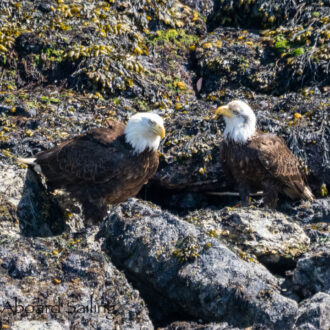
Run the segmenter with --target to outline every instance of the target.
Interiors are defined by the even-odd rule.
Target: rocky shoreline
[[[135,0],[87,1],[43,0],[18,2],[3,0],[0,4],[0,229],[0,323],[4,329],[271,329],[328,329],[330,325],[330,247],[329,243],[330,201],[326,191],[330,187],[329,65],[329,1],[254,0],[188,1]],[[156,175],[136,198],[109,208],[108,214],[100,226],[84,228],[80,206],[62,193],[50,194],[35,173],[16,162],[18,156],[28,157],[90,127],[106,126],[108,119],[127,120],[134,111],[155,111],[164,117],[167,134],[160,148],[160,165]],[[316,199],[312,204],[281,200],[277,212],[263,209],[261,200],[254,197],[249,208],[235,207],[239,198],[219,196],[213,193],[235,190],[235,186],[222,170],[218,150],[224,123],[213,118],[213,109],[236,98],[245,99],[256,112],[259,128],[283,137],[289,147],[301,161]]]

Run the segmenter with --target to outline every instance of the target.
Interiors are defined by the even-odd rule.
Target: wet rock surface
[[[201,1],[181,0],[73,1],[57,0],[16,2],[3,0],[0,4],[0,235],[1,309],[6,300],[19,297],[24,305],[36,297],[49,302],[59,297],[87,303],[91,292],[96,299],[108,299],[112,311],[101,317],[92,313],[38,313],[14,314],[7,310],[0,315],[1,324],[16,329],[75,329],[90,327],[107,329],[118,325],[124,328],[161,327],[172,329],[229,329],[246,327],[271,328],[323,329],[328,327],[327,293],[329,289],[329,239],[330,201],[327,195],[330,184],[329,39],[330,1],[249,1],[241,0]],[[157,174],[138,196],[152,203],[133,200],[112,209],[101,228],[84,228],[80,206],[61,192],[50,194],[40,178],[17,163],[17,156],[29,157],[69,137],[94,127],[107,126],[107,119],[127,120],[135,111],[152,111],[164,116],[167,134],[160,147],[160,164]],[[216,192],[236,191],[235,183],[222,171],[218,149],[225,124],[213,118],[213,109],[236,98],[243,99],[256,111],[259,129],[282,136],[293,153],[300,159],[316,199],[311,205],[281,199],[278,211],[273,213],[263,209],[261,200],[253,197],[249,208],[236,208],[239,198],[209,194]],[[147,306],[135,290],[139,290]]]

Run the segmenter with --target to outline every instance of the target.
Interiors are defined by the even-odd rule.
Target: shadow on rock
[[[36,173],[29,169],[26,174],[22,195],[17,208],[17,213],[20,225],[22,235],[27,236],[40,236],[44,237],[58,235],[64,231],[65,227],[64,215],[57,202],[52,195],[49,194],[45,189]]]

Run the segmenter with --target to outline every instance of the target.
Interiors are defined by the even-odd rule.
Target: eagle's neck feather
[[[250,118],[243,121],[241,120],[234,120],[236,119],[226,122],[226,127],[224,132],[224,136],[225,138],[229,138],[236,142],[240,143],[244,143],[246,142],[255,134],[256,130],[256,123],[255,119]]]
[[[125,141],[132,146],[133,150],[133,153],[138,154],[142,153],[146,150],[153,151],[155,152],[158,148],[160,143],[161,138],[160,137],[138,129],[126,129],[125,132]]]

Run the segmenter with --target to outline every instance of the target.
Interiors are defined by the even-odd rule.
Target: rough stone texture
[[[19,221],[20,228],[22,233],[27,236],[33,235],[44,236],[50,236],[62,232],[65,226],[64,219],[64,215],[53,196],[47,193],[44,189],[39,177],[33,171],[15,166],[7,166],[0,162],[0,179],[1,183],[0,192],[0,198],[9,204],[9,209],[5,210],[7,214],[12,209],[12,216]]]
[[[304,300],[300,305],[298,314],[294,329],[305,330],[309,330],[330,329],[330,294],[320,293],[315,294],[312,298]]]
[[[296,285],[296,290],[304,297],[309,297],[314,294],[321,291],[324,292],[329,292],[330,288],[330,261],[329,244],[318,247],[314,250],[307,252],[303,257],[298,260],[296,269],[294,270],[292,282]]]
[[[45,191],[37,190],[26,169],[20,169],[13,166],[6,166],[2,164],[0,175],[0,195],[2,199],[0,214],[1,218],[0,225],[0,271],[1,275],[0,286],[0,297],[1,323],[17,329],[59,329],[58,324],[64,329],[85,327],[84,328],[112,329],[117,325],[132,329],[139,329],[143,326],[147,329],[151,329],[152,325],[145,306],[137,291],[132,289],[123,274],[118,271],[101,251],[100,244],[94,238],[98,231],[98,227],[86,229],[84,233],[70,232],[68,229],[54,236],[46,218],[40,213],[39,200],[36,195],[41,194],[46,195]],[[35,231],[34,235],[22,236],[25,231],[24,221],[32,212],[38,220],[41,228]],[[27,322],[33,320],[37,321],[33,323]]]
[[[237,209],[225,208],[219,211],[203,210],[193,212],[186,216],[186,220],[200,227],[208,236],[217,238],[219,241],[224,242],[237,252],[244,259],[252,261],[256,259],[268,266],[281,268],[281,265],[292,264],[294,260],[305,252],[309,246],[310,240],[301,227],[290,218],[279,212],[274,212],[252,208],[241,208]]]
[[[239,330],[239,328],[234,328],[228,325],[228,323],[218,323],[200,324],[193,322],[175,322],[164,328],[160,328],[163,330],[191,330],[189,329],[198,330]]]
[[[56,321],[17,321],[12,324],[11,329],[14,330],[65,330],[69,329],[69,326],[67,325],[62,324]]]
[[[330,223],[330,198],[329,197],[325,198],[316,200],[308,207],[302,204],[298,205],[288,205],[290,204],[283,205],[282,210],[283,211],[301,223],[306,224],[312,224],[316,225],[318,223]]]
[[[235,326],[247,327],[257,323],[265,324],[268,328],[290,327],[297,308],[295,302],[280,295],[277,288],[278,280],[259,264],[242,260],[220,242],[204,234],[196,227],[147,203],[141,203],[135,198],[113,209],[105,223],[103,230],[106,237],[105,249],[110,253],[114,262],[124,268],[136,278],[150,286],[158,293],[166,295],[174,304],[178,305],[191,315],[207,321],[226,321]]]
[[[10,297],[24,288],[23,299],[29,300],[28,294],[44,282],[52,297],[70,290],[67,279],[76,274],[83,284],[81,299],[86,299],[90,284],[83,281],[89,274],[97,274],[114,281],[110,288],[124,287],[126,292],[114,296],[122,301],[115,322],[126,327],[150,323],[146,317],[139,323],[134,323],[135,315],[125,316],[132,305],[131,289],[109,260],[105,260],[94,237],[94,229],[84,229],[79,205],[61,192],[49,194],[38,177],[18,166],[17,157],[31,156],[69,137],[94,127],[107,126],[107,119],[127,120],[136,111],[155,111],[164,117],[167,134],[160,147],[160,166],[157,174],[143,190],[139,196],[160,205],[187,220],[187,214],[194,209],[198,221],[184,222],[166,213],[160,224],[171,219],[179,226],[172,231],[187,236],[194,232],[193,239],[187,238],[174,249],[175,257],[163,255],[160,247],[157,256],[165,266],[137,276],[122,260],[127,276],[148,300],[148,288],[155,287],[156,279],[167,278],[169,274],[160,272],[172,262],[182,273],[178,279],[194,283],[194,264],[216,269],[212,274],[218,282],[220,274],[231,274],[237,265],[249,270],[253,280],[259,273],[281,285],[282,293],[298,301],[327,288],[329,227],[330,154],[329,71],[329,1],[297,0],[235,0],[207,1],[175,0],[76,1],[56,0],[21,1],[1,0],[0,6],[0,244],[2,284]],[[245,99],[256,112],[259,129],[282,136],[291,150],[300,160],[317,200],[310,205],[281,199],[278,213],[273,218],[268,212],[260,209],[259,198],[251,200],[258,210],[224,210],[223,206],[234,206],[239,198],[211,196],[208,192],[235,191],[235,184],[222,172],[218,150],[224,125],[213,118],[213,109],[236,98]],[[247,324],[256,310],[260,311],[257,328],[267,327],[281,318],[286,312],[267,309],[261,299],[252,294],[256,306],[247,308],[246,321],[230,313],[231,304],[245,310],[237,301],[244,302],[248,300],[244,292],[253,292],[261,285],[252,280],[257,286],[224,290],[229,303],[223,301],[220,305],[229,328],[235,326],[227,320]],[[189,321],[191,326],[197,326],[199,316],[192,320],[187,307],[171,300],[171,288],[165,287],[162,291],[157,284],[148,306],[156,326],[165,326],[175,321]],[[38,320],[40,326],[46,326],[44,322],[57,322],[64,326],[97,326],[96,318],[84,321],[81,314],[76,320],[63,314],[63,319]],[[207,302],[197,295],[198,287],[192,284],[192,293],[187,289],[188,300],[207,307],[202,314],[211,315],[215,310],[216,299]],[[139,265],[160,265],[150,261],[148,246],[141,248],[145,255],[140,256]],[[99,271],[89,273],[80,261],[85,258]],[[290,302],[275,289],[270,301]],[[104,294],[106,284],[101,281],[94,288]],[[213,214],[220,214],[224,221],[208,220]],[[276,280],[258,261],[280,276]],[[52,276],[61,276],[62,283],[52,284]],[[209,241],[214,242],[208,253],[202,246]],[[168,309],[174,304],[179,312],[173,316]],[[218,271],[218,258],[227,266]],[[164,234],[169,240],[164,247],[173,246],[172,238]],[[108,320],[98,326],[109,329]],[[111,279],[105,276],[106,271],[115,274]],[[158,207],[154,217],[160,218]],[[211,230],[221,230],[221,236]],[[225,251],[223,259],[218,251]],[[136,232],[130,239],[135,242]],[[178,265],[177,260],[186,261]],[[200,273],[202,287],[204,279]]]

